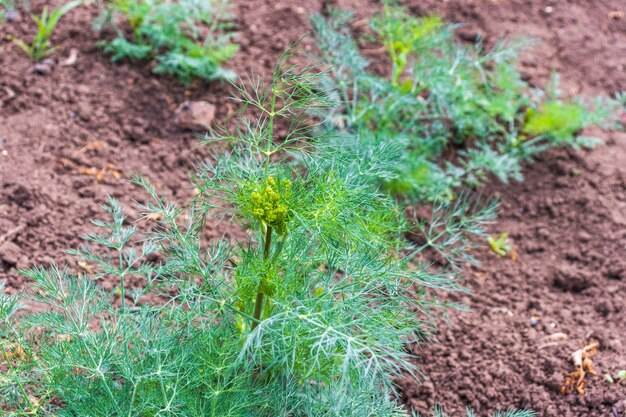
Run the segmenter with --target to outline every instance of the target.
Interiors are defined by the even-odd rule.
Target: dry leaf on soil
[[[583,395],[585,391],[585,378],[587,374],[596,375],[591,359],[597,352],[600,342],[592,340],[588,345],[583,348],[576,351],[572,354],[572,360],[576,368],[574,372],[569,373],[565,380],[564,384],[560,389],[561,394],[568,394],[575,388],[579,395]]]

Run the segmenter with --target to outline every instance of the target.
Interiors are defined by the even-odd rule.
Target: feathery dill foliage
[[[236,44],[231,43],[233,36],[230,31],[233,27],[228,0],[179,0],[175,1],[161,0],[115,0],[107,3],[106,8],[96,22],[100,29],[110,25],[118,36],[114,39],[103,43],[105,51],[111,53],[113,61],[128,59],[137,61],[142,60],[156,59],[157,64],[153,70],[157,73],[165,73],[174,75],[187,84],[195,79],[214,80],[220,79],[233,80],[234,74],[221,66],[232,57],[238,48]]]
[[[444,24],[438,16],[414,17],[390,0],[385,0],[383,14],[371,20],[370,25],[374,37],[386,50],[390,63],[390,74],[386,77],[377,75],[368,69],[369,64],[359,50],[358,43],[349,32],[351,14],[334,9],[330,11],[330,17],[314,16],[313,23],[322,61],[330,65],[331,75],[323,81],[327,89],[337,92],[338,105],[326,112],[327,125],[335,127],[347,136],[375,132],[366,136],[371,147],[400,146],[403,150],[396,164],[395,176],[380,179],[389,192],[424,200],[454,197],[454,189],[463,185],[478,186],[491,174],[503,181],[522,178],[521,164],[546,149],[558,146],[591,146],[598,140],[577,136],[581,128],[596,124],[603,127],[617,124],[615,110],[626,101],[622,95],[616,100],[597,98],[589,105],[581,99],[562,99],[555,84],[546,91],[531,90],[516,69],[517,54],[527,45],[523,42],[515,44],[501,42],[489,51],[482,50],[480,42],[473,46],[461,45],[453,39],[455,26]]]
[[[82,274],[65,267],[33,268],[22,272],[34,281],[26,298],[49,307],[45,312],[15,317],[16,299],[0,296],[0,366],[6,371],[0,380],[0,410],[16,415],[67,416],[103,415],[110,416],[397,416],[406,415],[393,399],[393,375],[414,371],[404,346],[410,340],[427,338],[436,301],[424,296],[414,299],[411,293],[424,288],[460,289],[446,276],[436,275],[414,260],[419,250],[409,248],[402,237],[406,228],[403,211],[394,200],[373,186],[371,178],[384,177],[391,163],[382,156],[357,158],[329,144],[302,141],[316,126],[311,116],[329,106],[327,96],[315,88],[323,75],[291,65],[292,49],[278,62],[269,85],[253,78],[253,89],[239,89],[243,109],[254,108],[257,119],[242,112],[230,130],[208,136],[206,142],[226,151],[199,166],[193,180],[199,193],[185,209],[163,199],[145,179],[135,178],[152,196],[143,207],[147,218],[159,224],[147,234],[126,223],[121,206],[112,199],[106,208],[111,220],[95,222],[103,232],[86,236],[86,245],[71,252],[84,261]],[[224,239],[202,243],[207,222],[217,220],[237,222],[247,231],[247,239],[233,244]],[[110,293],[96,283],[101,279],[119,283]],[[278,140],[275,125],[290,125],[287,136]]]

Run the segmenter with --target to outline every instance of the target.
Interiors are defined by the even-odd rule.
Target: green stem
[[[253,330],[257,327],[260,320],[261,315],[262,311],[264,295],[260,289],[258,290],[256,297],[254,315],[254,320],[251,326],[251,330]]]
[[[267,226],[264,248],[264,260],[270,259],[269,258],[269,254],[272,237],[272,228],[269,226]]]
[[[264,296],[260,282],[259,289],[256,296],[255,306],[253,318],[254,318],[251,328],[253,330],[257,327],[259,322],[260,322],[263,305]],[[268,224],[265,237],[263,257],[266,262],[269,258],[272,235],[272,229]]]
[[[120,285],[121,305],[121,309],[122,315],[125,311],[125,276],[125,271],[120,272]],[[118,251],[118,259],[120,271],[123,267],[123,258],[122,249],[121,247]]]
[[[273,143],[272,141],[273,135],[274,123],[277,93],[274,89],[278,87],[273,86],[272,96],[270,104],[270,110],[268,124],[268,133],[267,137],[268,151],[268,155],[270,151]]]
[[[104,386],[107,395],[112,403],[115,407],[119,415],[121,415],[121,410],[117,401],[104,375],[104,374],[100,368],[100,364],[97,363],[91,351],[87,345],[82,337],[77,337],[81,344],[83,348],[88,355],[91,361],[92,365],[98,372],[100,378]]]
[[[159,383],[163,402],[166,409],[169,409],[169,403],[163,380],[160,374],[161,372],[161,365],[159,362],[159,369],[158,367],[159,377]],[[159,361],[160,363],[160,358]]]
[[[383,39],[383,43],[386,49],[392,64],[391,75],[391,83],[393,87],[397,87],[400,75],[401,75],[402,71],[398,64],[399,62],[397,54],[394,45],[392,34],[388,31],[385,25],[382,32]],[[383,5],[384,15],[385,20],[389,20],[390,14],[389,6],[390,6],[388,1],[384,1]]]
[[[277,84],[275,76],[271,86],[272,92],[270,103],[270,108],[268,120],[267,139],[267,145],[265,166],[266,174],[269,168],[271,154],[273,153],[272,149],[273,141],[274,124],[274,120],[276,116],[276,107],[278,96],[278,89],[280,84]],[[274,73],[276,77],[276,69]]]

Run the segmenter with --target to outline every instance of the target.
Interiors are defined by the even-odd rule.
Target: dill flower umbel
[[[280,183],[276,181],[273,176],[269,176],[262,187],[257,187],[249,195],[251,206],[251,212],[259,221],[273,228],[278,235],[283,235],[286,230],[286,226],[288,218],[288,201],[291,195],[291,181],[286,179]]]

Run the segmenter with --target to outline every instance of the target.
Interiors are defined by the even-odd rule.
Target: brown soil
[[[474,294],[461,300],[472,308],[472,313],[451,313],[450,326],[440,328],[439,343],[420,351],[420,366],[428,379],[421,385],[411,380],[401,381],[405,402],[425,414],[438,402],[458,416],[467,404],[483,415],[496,408],[529,407],[540,411],[542,416],[626,416],[626,386],[609,386],[601,376],[590,378],[585,396],[562,396],[558,391],[565,373],[571,369],[570,354],[594,337],[602,346],[594,361],[600,374],[626,369],[626,152],[625,134],[601,134],[608,143],[592,152],[555,151],[527,169],[526,183],[507,186],[494,184],[490,191],[502,194],[502,215],[493,233],[508,232],[520,259],[500,258],[486,249],[480,253],[481,267],[468,269],[467,282]],[[209,150],[195,148],[195,137],[174,124],[173,109],[186,99],[207,100],[218,105],[218,119],[228,114],[230,89],[219,84],[182,87],[173,79],[151,75],[150,65],[113,64],[95,45],[100,36],[88,29],[97,11],[93,6],[75,10],[65,17],[52,40],[61,47],[55,58],[64,59],[74,47],[80,52],[75,66],[55,66],[47,76],[31,73],[32,64],[8,39],[9,35],[30,38],[34,26],[23,12],[21,21],[3,25],[0,37],[0,280],[6,281],[10,293],[24,287],[16,268],[67,260],[62,251],[79,243],[78,236],[94,230],[88,220],[101,214],[99,207],[110,193],[128,206],[131,219],[137,216],[131,201],[144,195],[126,181],[134,170],[148,176],[162,192],[182,201],[191,194],[186,178],[194,159],[209,155]],[[489,0],[415,1],[406,2],[414,13],[442,13],[448,20],[465,23],[459,37],[470,42],[480,35],[488,46],[504,35],[533,36],[543,41],[522,59],[522,70],[531,83],[543,84],[553,69],[561,73],[565,93],[610,94],[626,89],[626,19],[609,17],[610,11],[626,11],[624,0],[568,1]],[[307,24],[307,13],[321,11],[322,1],[239,0],[237,6],[241,50],[229,66],[240,74],[268,70],[288,43],[299,38]],[[356,10],[363,17],[380,8],[378,2],[362,0],[327,1]],[[118,180],[110,169],[101,182],[76,170],[76,166],[99,169],[111,164],[123,175]],[[218,224],[212,232],[217,235],[238,233]],[[34,1],[33,9],[39,11],[44,2]]]
[[[449,327],[440,327],[439,344],[420,351],[419,363],[428,380],[420,385],[408,379],[402,383],[406,403],[425,413],[435,403],[443,404],[452,415],[461,415],[465,406],[471,406],[482,415],[495,408],[526,407],[539,411],[541,416],[626,416],[626,386],[610,386],[601,375],[626,368],[626,134],[591,132],[604,138],[608,144],[590,152],[552,151],[526,170],[526,181],[521,184],[494,184],[489,191],[501,194],[502,212],[492,234],[508,232],[518,256],[517,261],[499,257],[486,248],[480,255],[481,267],[468,269],[467,284],[474,294],[461,300],[471,308],[471,313],[452,313]],[[522,70],[531,82],[543,83],[553,70],[561,72],[564,92],[580,94],[611,94],[626,89],[626,21],[609,19],[609,12],[625,9],[626,4],[618,1],[560,1],[532,2],[514,1],[419,2],[418,12],[438,11],[451,20],[466,23],[460,35],[469,40],[480,34],[488,45],[501,36],[531,35],[542,40],[522,61]],[[593,360],[600,376],[588,378],[585,396],[559,394],[566,372],[574,370],[570,355],[585,345],[590,338],[600,341],[601,349]]]

